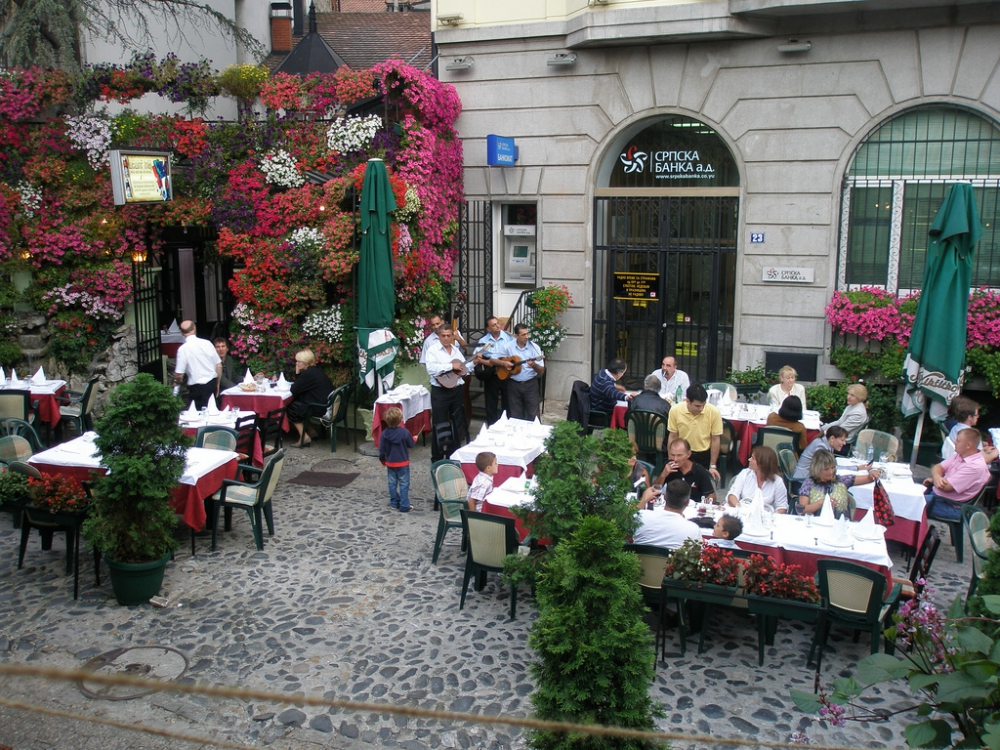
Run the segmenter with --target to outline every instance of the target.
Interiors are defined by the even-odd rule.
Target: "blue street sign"
[[[491,166],[513,166],[518,156],[518,150],[514,138],[509,138],[491,134],[487,136],[487,164]]]

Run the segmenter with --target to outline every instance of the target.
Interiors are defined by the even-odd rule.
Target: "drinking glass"
[[[888,452],[884,451],[879,454],[879,459],[880,463],[884,464],[888,462],[889,455]]]

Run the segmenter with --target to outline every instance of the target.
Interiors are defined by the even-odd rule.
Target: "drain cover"
[[[106,675],[122,674],[164,681],[173,681],[179,679],[188,669],[188,658],[176,648],[157,646],[141,646],[113,650],[92,658],[84,665],[83,669]],[[138,686],[93,683],[83,680],[78,684],[81,691],[86,697],[117,701],[128,700],[155,692],[156,690]]]

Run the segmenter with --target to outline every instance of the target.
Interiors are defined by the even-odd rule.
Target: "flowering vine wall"
[[[231,336],[234,356],[256,369],[286,368],[295,349],[308,344],[325,364],[351,361],[353,348],[352,274],[357,262],[355,195],[359,195],[368,158],[384,159],[397,202],[393,236],[399,334],[406,340],[422,338],[427,313],[444,305],[455,259],[458,204],[462,196],[462,149],[453,125],[461,109],[455,89],[395,59],[360,72],[344,68],[331,75],[271,75],[253,66],[234,66],[219,74],[204,61],[192,65],[142,54],[126,66],[98,65],[73,78],[61,71],[13,70],[0,73],[0,273],[0,307],[12,296],[7,279],[19,270],[32,269],[33,284],[20,298],[57,320],[56,335],[70,342],[82,335],[96,346],[119,324],[130,295],[130,252],[151,242],[155,251],[165,226],[211,227],[218,231],[213,250],[236,265],[230,287],[236,299]],[[113,206],[108,169],[108,150],[121,146],[171,151],[174,180],[174,203],[160,206]],[[144,115],[128,109],[112,117],[103,106],[109,101],[128,103],[150,92],[190,107],[187,116]],[[218,94],[237,97],[244,117],[238,122],[209,121],[194,115]],[[347,116],[350,106],[382,95],[377,114]],[[266,115],[252,115],[254,101],[267,107]],[[326,176],[322,184],[307,178],[307,172]]]

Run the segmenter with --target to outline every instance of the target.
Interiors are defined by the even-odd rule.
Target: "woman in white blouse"
[[[771,387],[768,392],[770,406],[775,409],[780,407],[785,398],[791,395],[797,396],[802,403],[802,409],[806,410],[806,394],[804,386],[796,382],[797,374],[796,370],[788,365],[779,369],[779,383]]]
[[[765,506],[777,513],[786,513],[788,506],[786,488],[779,471],[777,457],[773,449],[765,446],[758,446],[753,449],[748,461],[749,467],[738,474],[731,487],[727,498],[730,506],[737,506],[741,503],[748,503],[752,501],[757,490],[761,492]]]

